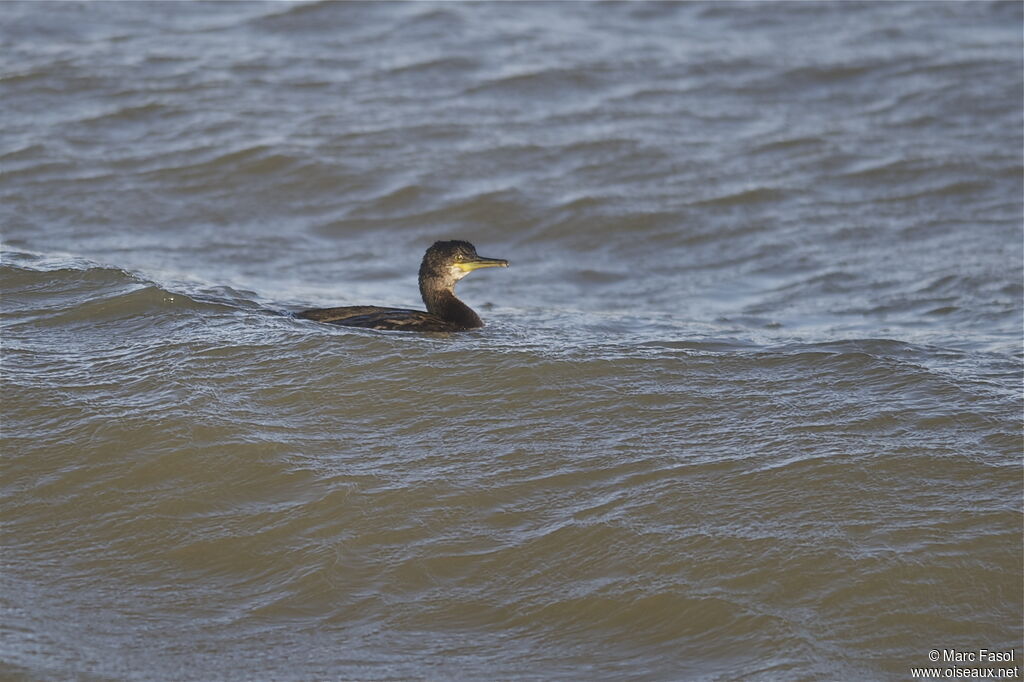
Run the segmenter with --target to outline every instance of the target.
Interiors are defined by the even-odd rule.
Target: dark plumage
[[[507,260],[478,257],[474,245],[464,241],[436,241],[425,253],[419,272],[419,289],[427,311],[370,306],[352,306],[305,310],[296,315],[301,318],[347,326],[388,330],[425,331],[463,331],[482,327],[483,323],[477,314],[454,295],[455,283],[473,270],[486,267],[508,267]]]

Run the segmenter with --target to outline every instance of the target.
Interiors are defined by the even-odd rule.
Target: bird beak
[[[454,266],[467,273],[477,269],[491,267],[508,267],[508,261],[503,259],[496,259],[480,257],[476,257],[474,260],[458,263]]]

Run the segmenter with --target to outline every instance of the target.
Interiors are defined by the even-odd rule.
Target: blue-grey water
[[[1024,191],[1024,5],[1018,2],[720,3],[6,3],[0,4],[0,189],[2,352],[0,678],[15,680],[908,680],[916,667],[1020,669],[1022,656],[1022,286]],[[472,273],[457,289],[488,325],[466,334],[390,333],[330,326],[278,314],[310,307],[361,304],[420,307],[415,275],[425,247],[457,237],[512,266]],[[1011,652],[1001,663],[929,661],[929,651]]]

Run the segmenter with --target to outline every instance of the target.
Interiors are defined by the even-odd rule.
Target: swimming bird
[[[478,257],[475,247],[465,240],[437,241],[426,251],[419,270],[419,289],[427,311],[370,306],[351,306],[305,310],[296,315],[301,318],[339,325],[386,330],[445,332],[470,330],[484,326],[479,316],[468,306],[454,295],[454,285],[473,270],[489,267],[508,267],[508,260]]]

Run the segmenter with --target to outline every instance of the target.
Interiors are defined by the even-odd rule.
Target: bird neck
[[[428,312],[456,325],[468,329],[482,327],[483,323],[477,314],[468,306],[456,297],[452,289],[444,287],[435,288],[421,284],[421,294]]]

